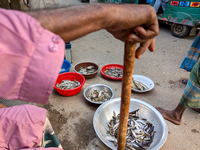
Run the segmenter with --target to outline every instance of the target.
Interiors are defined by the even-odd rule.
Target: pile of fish
[[[92,101],[97,102],[104,102],[110,99],[112,97],[104,90],[93,90],[88,94],[88,98]]]
[[[132,88],[143,91],[144,90],[148,90],[148,87],[139,81],[135,81],[133,78],[132,83]]]
[[[106,69],[104,72],[105,74],[109,76],[118,78],[123,76],[123,70],[119,68],[114,67],[116,68],[112,69]]]
[[[56,86],[57,88],[64,89],[72,89],[77,87],[81,85],[79,81],[73,80],[75,81],[67,80],[62,80],[60,84],[57,83]]]
[[[139,117],[138,111],[140,110],[138,109],[134,111],[129,113],[126,136],[126,150],[145,150],[151,146],[149,145],[153,142],[154,136],[155,133],[153,124],[148,121],[144,118]],[[107,132],[107,136],[106,138],[116,146],[117,146],[117,139],[118,133],[119,119],[120,115],[119,113],[116,117],[116,114],[113,110],[113,115],[111,120],[109,121],[108,126]]]
[[[82,67],[82,66],[76,71],[79,72],[81,74],[85,75],[94,73],[96,70],[94,66]]]

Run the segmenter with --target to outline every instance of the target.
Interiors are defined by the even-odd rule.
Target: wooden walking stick
[[[131,95],[132,77],[134,64],[135,58],[135,53],[136,43],[135,43],[127,41],[125,42],[124,61],[123,73],[122,84],[121,98],[120,117],[118,133],[118,145],[117,150],[125,150],[126,138],[127,125],[129,113],[129,108]]]

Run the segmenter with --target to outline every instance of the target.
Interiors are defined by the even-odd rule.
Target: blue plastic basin
[[[60,70],[60,74],[65,72],[69,72],[70,68],[71,68],[71,64],[68,60],[64,60],[62,65],[61,69],[66,69],[61,71]]]

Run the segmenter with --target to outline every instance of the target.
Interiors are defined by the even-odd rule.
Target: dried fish
[[[75,81],[67,80],[62,80],[60,84],[57,83],[56,86],[57,88],[64,89],[72,89],[77,87],[81,85],[79,81],[73,80]]]
[[[106,69],[104,72],[105,74],[109,76],[118,78],[123,76],[123,70],[119,68],[114,67],[116,68],[112,69]]]
[[[94,90],[96,89],[93,90],[89,93],[87,97],[92,101],[97,102],[104,102],[110,99],[111,97],[108,92],[107,92],[104,90]]]
[[[133,78],[132,83],[132,88],[143,91],[144,90],[148,90],[148,87],[146,85],[139,81],[135,81]]]
[[[140,110],[138,109],[136,110],[131,112],[130,111],[127,125],[126,140],[126,146],[125,150],[145,150],[150,147],[151,143],[153,142],[154,136],[155,133],[153,124],[148,121],[147,120],[147,119],[139,117],[138,111]],[[118,133],[119,119],[120,115],[119,113],[116,117],[116,114],[113,110],[113,114],[112,118],[107,125],[108,125],[108,129],[107,130],[106,128],[107,134],[106,138],[116,146],[117,146],[117,139]]]
[[[84,75],[91,74],[95,72],[96,70],[94,66],[82,67],[82,66],[76,71]]]

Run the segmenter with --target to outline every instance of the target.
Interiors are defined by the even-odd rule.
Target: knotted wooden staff
[[[125,150],[126,138],[127,125],[129,113],[129,108],[131,95],[132,77],[134,66],[135,57],[135,53],[136,43],[135,43],[127,41],[125,42],[124,61],[123,73],[122,84],[121,98],[120,117],[118,133],[118,143],[117,150]]]

